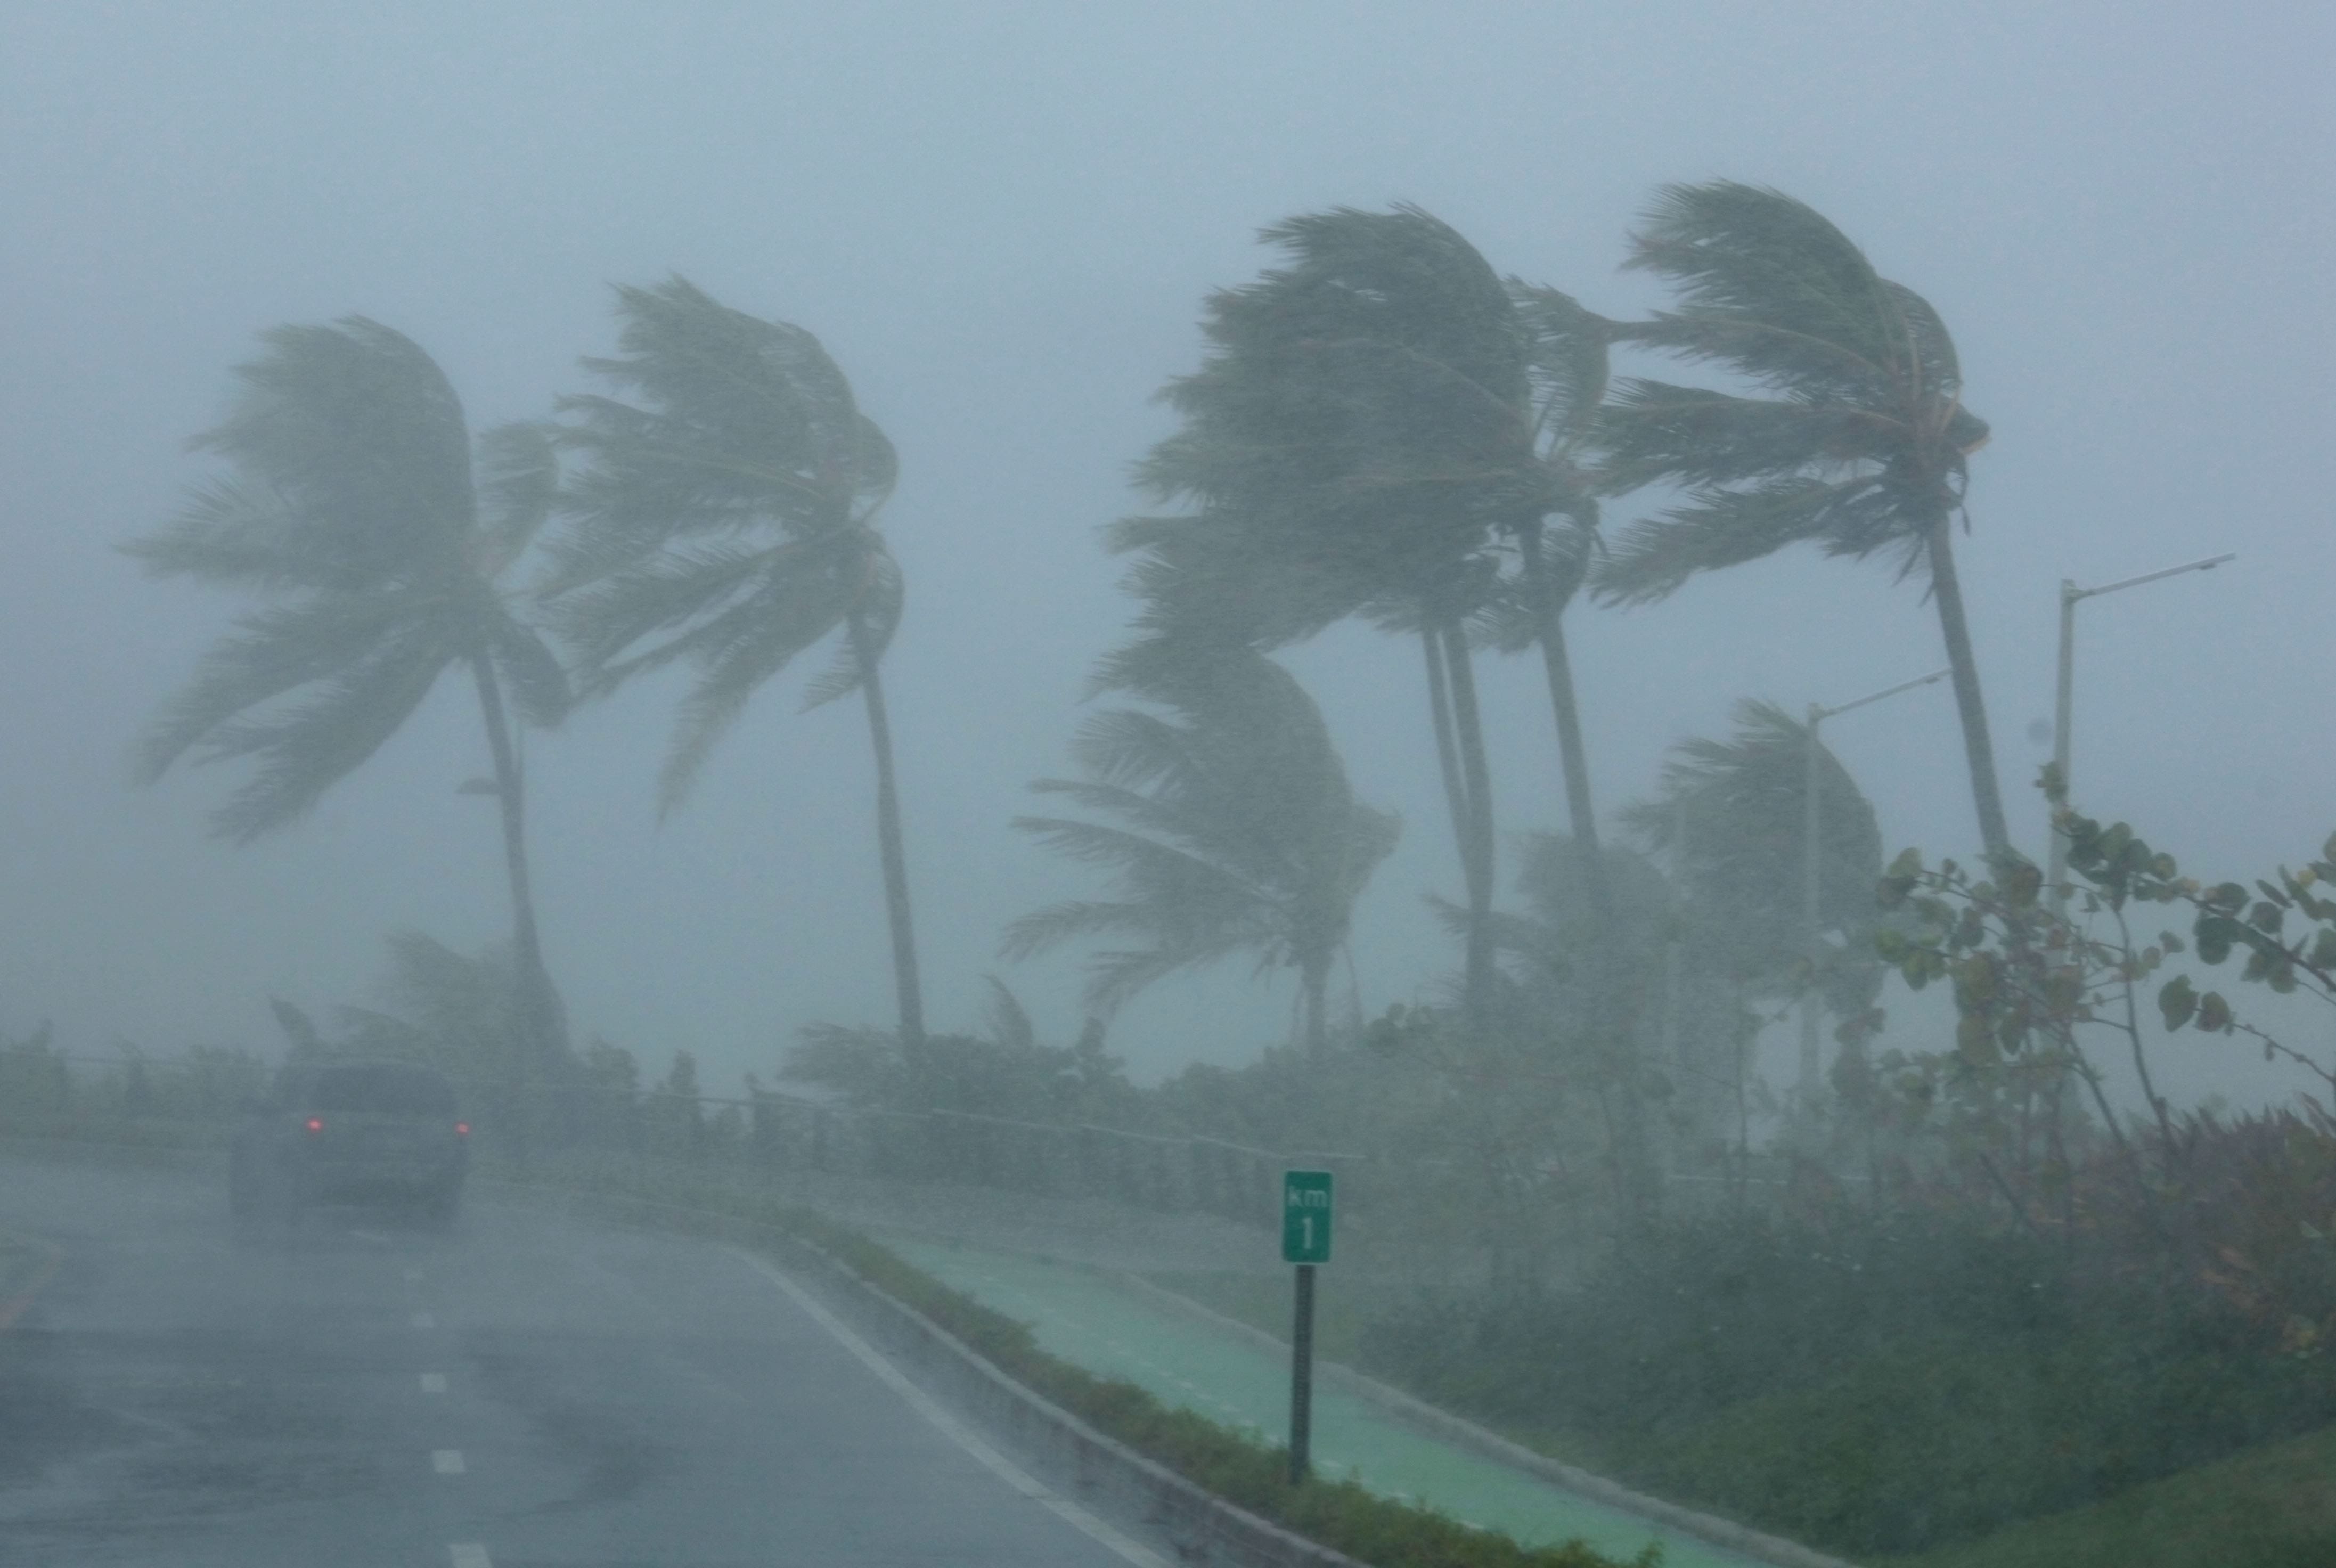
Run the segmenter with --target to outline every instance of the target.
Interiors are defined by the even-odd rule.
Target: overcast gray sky
[[[112,547],[163,520],[204,465],[180,444],[221,413],[229,371],[268,325],[364,312],[414,336],[448,369],[477,424],[540,414],[611,341],[608,284],[685,273],[729,304],[818,332],[903,453],[890,534],[911,585],[909,620],[890,662],[935,1026],[968,1027],[1005,920],[1081,886],[1007,828],[1029,778],[1062,771],[1084,674],[1128,613],[1095,531],[1133,506],[1126,467],[1166,426],[1150,394],[1196,362],[1202,297],[1256,272],[1260,225],[1327,205],[1418,201],[1469,235],[1497,266],[1626,315],[1654,297],[1615,270],[1630,221],[1659,183],[1724,176],[1780,187],[1815,205],[1946,316],[1994,443],[1975,460],[1963,570],[2016,832],[2041,852],[2031,722],[2049,715],[2055,589],[2237,549],[2239,564],[2087,606],[2079,671],[2078,794],[2217,876],[2304,859],[2329,829],[2331,377],[2330,13],[2308,5],[1648,4],[328,5],[0,5],[0,517],[9,567],[0,635],[0,1030],[53,1018],[76,1049],[229,1040],[277,1050],[268,993],[319,1007],[361,995],[396,927],[475,947],[507,923],[490,808],[453,787],[483,767],[475,713],[451,684],[411,729],[297,827],[243,852],[204,839],[201,818],[230,780],[204,771],[133,792],[124,748],[235,606],[212,592],[143,580]],[[663,1061],[685,1046],[726,1086],[810,1019],[883,1022],[891,1008],[862,730],[847,705],[802,717],[774,690],[720,750],[686,812],[658,828],[652,796],[674,691],[644,687],[531,744],[548,957],[579,1024]],[[1665,606],[1572,621],[1597,789],[1607,807],[1648,790],[1666,745],[1720,727],[1737,696],[1835,702],[1942,663],[1934,618],[1889,572],[1795,552],[1695,584]],[[1356,946],[1368,1008],[1416,996],[1451,959],[1419,896],[1456,883],[1409,647],[1342,631],[1291,656],[1331,717],[1360,792],[1410,823],[1362,911]],[[1963,852],[1977,838],[1944,687],[1844,718],[1833,736],[1898,844]],[[1114,1037],[1140,1075],[1249,1057],[1286,1026],[1286,995],[1235,974],[1156,988]],[[1504,825],[1562,824],[1544,698],[1527,660],[1486,670]],[[1056,1037],[1076,1030],[1074,958],[1005,970]],[[2177,1085],[2263,1083],[2185,1037]]]

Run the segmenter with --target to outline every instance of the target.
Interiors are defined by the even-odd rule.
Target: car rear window
[[[333,1067],[318,1072],[307,1096],[310,1108],[322,1111],[365,1112],[419,1115],[453,1115],[455,1107],[452,1088],[443,1078],[424,1070],[383,1066]]]

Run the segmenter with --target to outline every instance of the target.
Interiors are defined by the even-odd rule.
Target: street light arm
[[[2235,559],[2236,552],[2225,552],[2211,557],[2185,563],[2093,588],[2079,588],[2069,582],[2064,585],[2064,597],[2072,600],[2100,596],[2186,572],[2210,570]]]
[[[1951,668],[1942,668],[1924,676],[1907,680],[1843,704],[1829,707],[1813,705],[1810,709],[1813,722],[1820,722],[1908,690],[1937,682],[1951,674]]]

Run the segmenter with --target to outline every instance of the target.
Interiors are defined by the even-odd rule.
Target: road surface
[[[61,1246],[63,1266],[0,1340],[0,1563],[186,1568],[395,1564],[455,1568],[728,1568],[764,1563],[1124,1568],[1175,1556],[1134,1521],[1105,1519],[928,1399],[774,1271],[721,1245],[594,1226],[531,1210],[473,1203],[453,1235],[433,1236],[355,1212],[314,1218],[287,1234],[238,1238],[217,1183],[186,1176],[0,1160],[0,1228]]]

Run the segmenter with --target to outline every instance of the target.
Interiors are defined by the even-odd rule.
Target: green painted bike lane
[[[1146,1301],[1089,1268],[917,1239],[885,1235],[883,1242],[909,1261],[998,1311],[1033,1326],[1041,1349],[1098,1374],[1136,1383],[1162,1399],[1276,1443],[1287,1439],[1289,1364],[1246,1339]],[[1357,1481],[1380,1495],[1431,1506],[1469,1524],[1503,1531],[1526,1544],[1552,1544],[1578,1537],[1603,1553],[1627,1560],[1652,1541],[1661,1544],[1665,1568],[1758,1568],[1757,1563],[1411,1429],[1366,1400],[1318,1382],[1314,1398],[1312,1448],[1318,1474]]]

